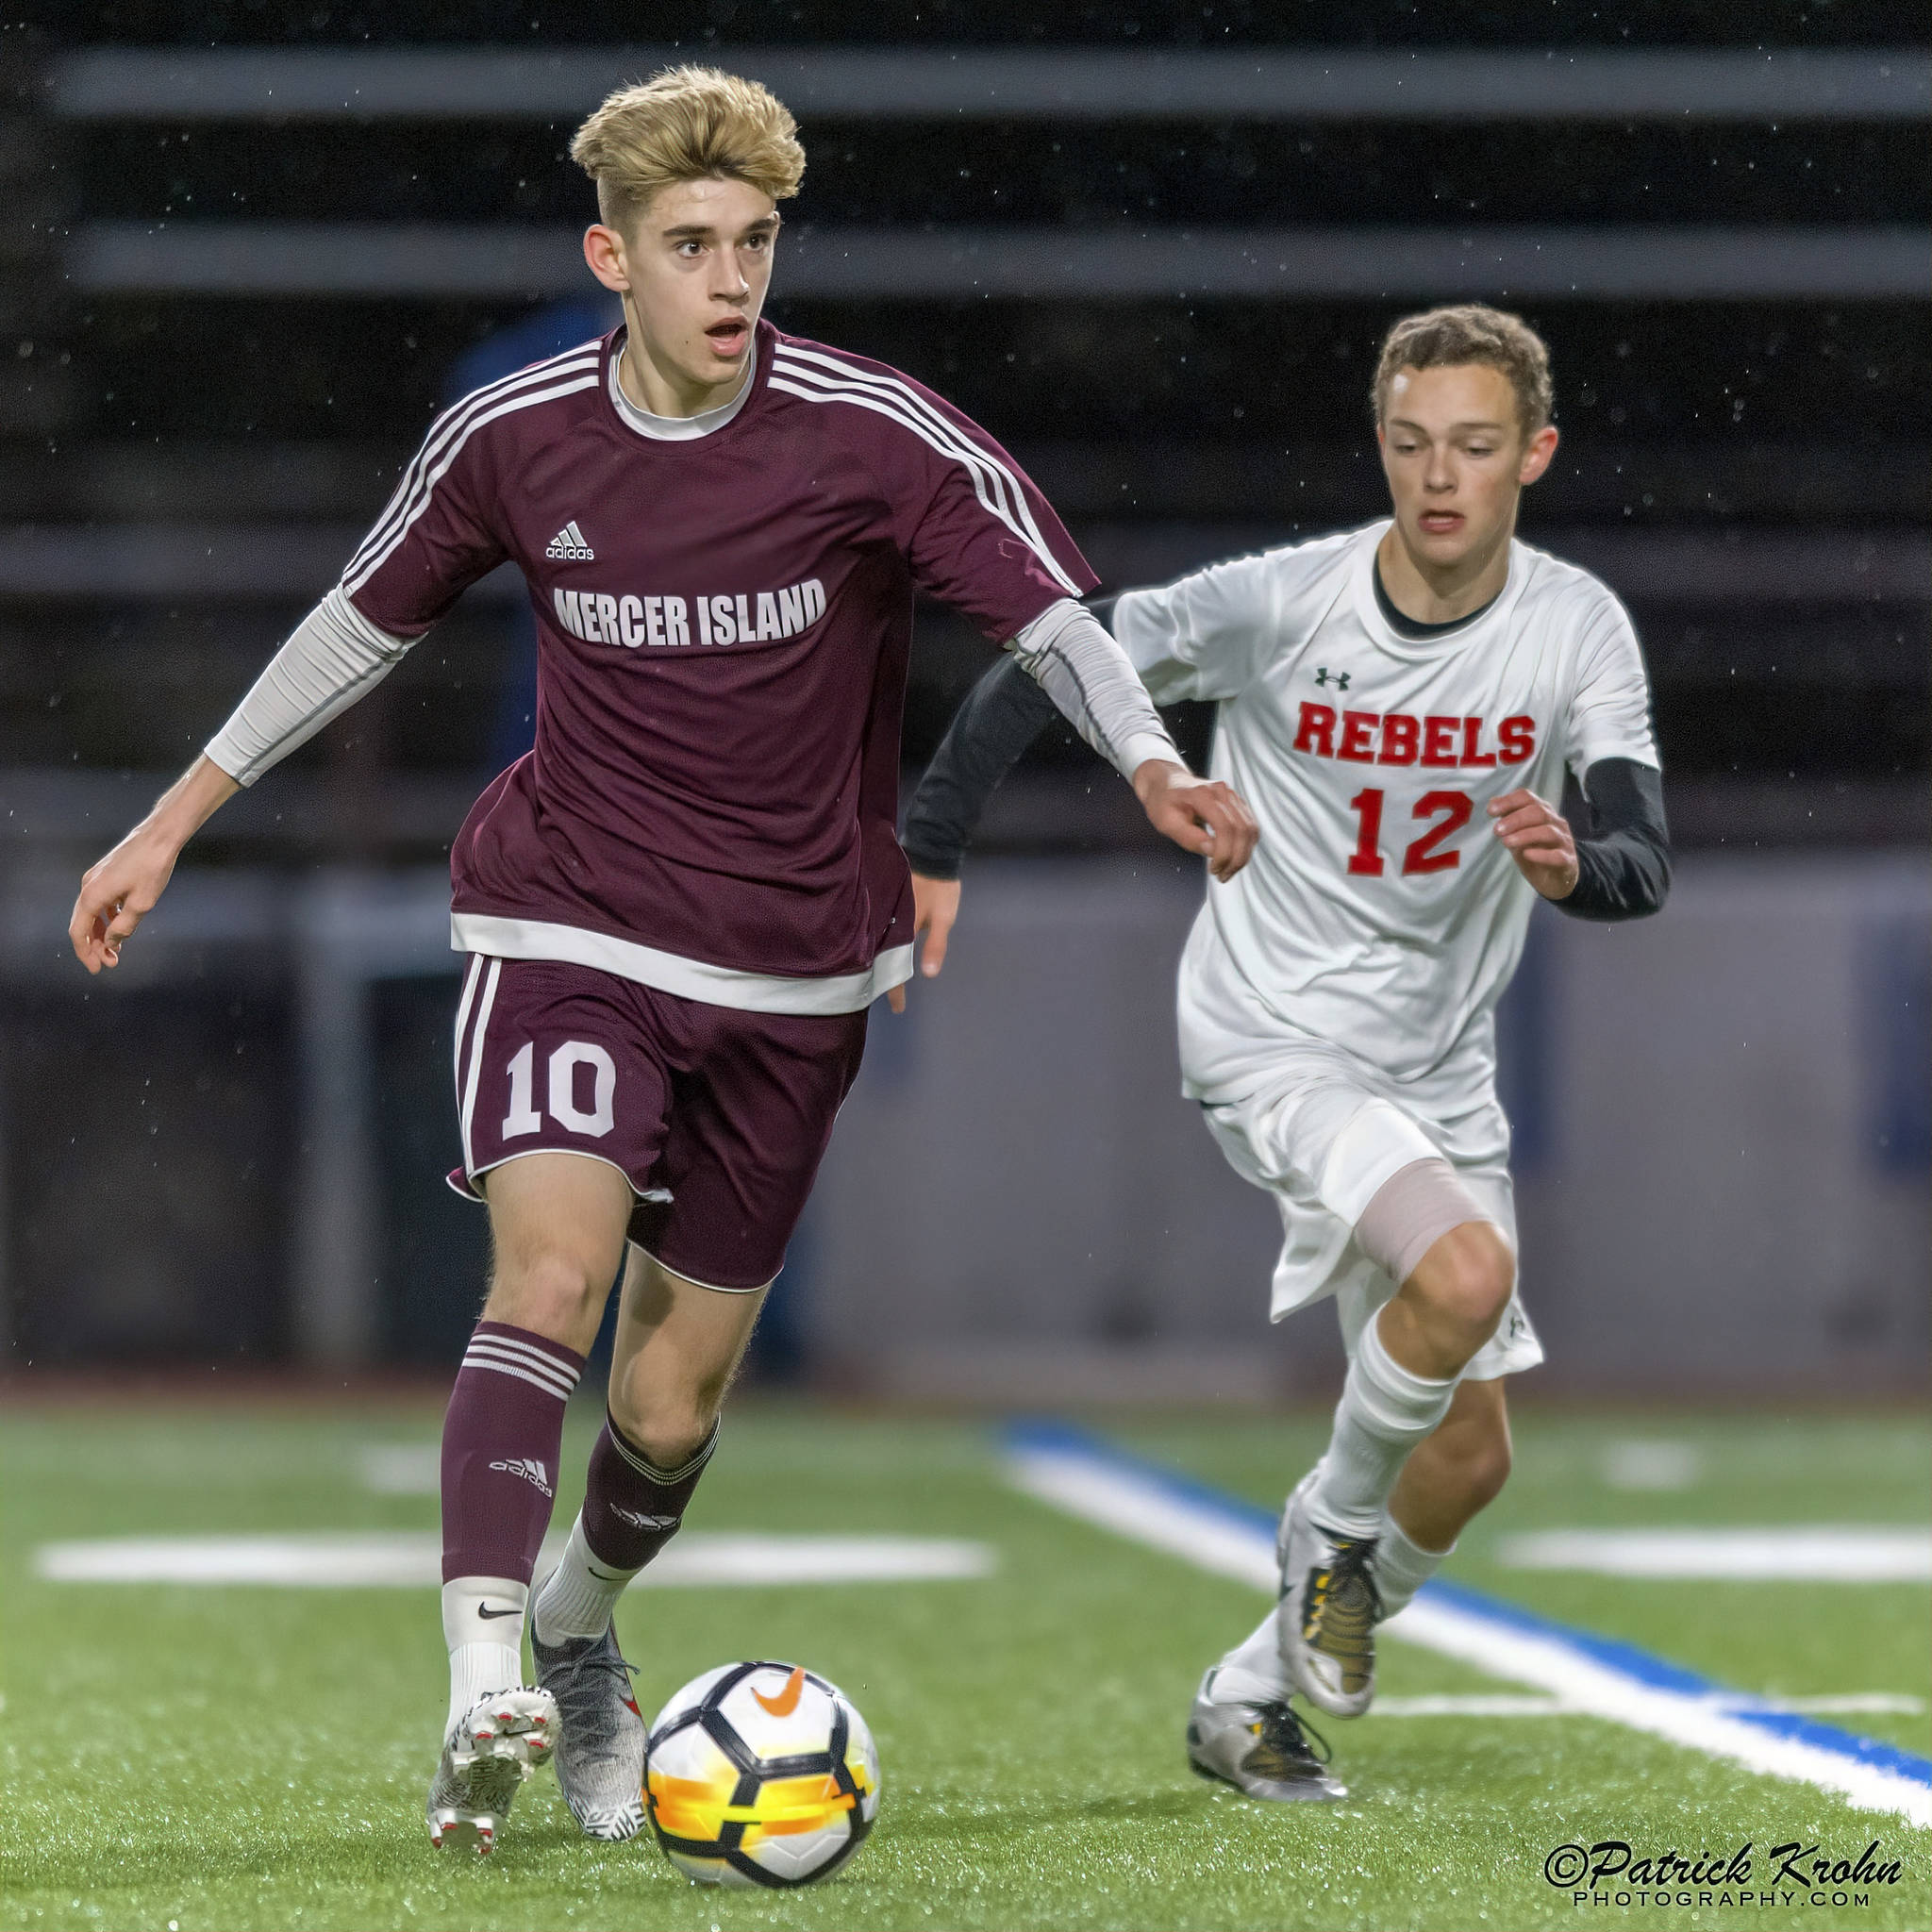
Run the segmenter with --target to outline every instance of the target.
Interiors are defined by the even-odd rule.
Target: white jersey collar
[[[728,402],[689,417],[665,417],[640,408],[625,392],[618,375],[625,345],[621,341],[608,362],[608,386],[611,401],[621,420],[633,431],[651,440],[669,441],[697,440],[723,428],[738,415],[748,400],[756,384],[758,358],[756,342],[741,389]]]
[[[1358,620],[1373,641],[1394,657],[1415,663],[1438,661],[1489,636],[1498,625],[1505,624],[1527,583],[1529,558],[1523,543],[1511,537],[1508,573],[1504,588],[1487,608],[1460,626],[1429,639],[1408,639],[1390,625],[1381,610],[1374,588],[1374,558],[1381,538],[1392,525],[1392,519],[1382,519],[1363,530],[1350,571],[1350,595]]]

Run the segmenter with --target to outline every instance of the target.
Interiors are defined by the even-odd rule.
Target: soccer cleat
[[[630,1687],[630,1668],[622,1657],[611,1626],[598,1639],[567,1638],[553,1646],[538,1638],[532,1620],[531,1643],[540,1684],[554,1698],[559,1718],[555,1767],[568,1807],[587,1836],[603,1840],[626,1840],[642,1829],[646,1819],[642,1792],[647,1733]]]
[[[1345,1798],[1347,1789],[1327,1774],[1326,1743],[1296,1716],[1287,1699],[1260,1702],[1215,1703],[1210,1694],[1216,1671],[1209,1669],[1199,1690],[1187,1727],[1189,1765],[1200,1775],[1230,1784],[1251,1799],[1266,1802],[1332,1801]]]
[[[1294,1686],[1317,1707],[1333,1716],[1350,1719],[1365,1712],[1374,1697],[1374,1626],[1381,1610],[1372,1568],[1377,1539],[1342,1537],[1313,1523],[1306,1499],[1314,1480],[1312,1473],[1291,1492],[1282,1517],[1278,1543],[1282,1581],[1277,1634],[1284,1664]]]
[[[426,1803],[426,1819],[432,1846],[488,1854],[493,1849],[496,1834],[523,1781],[549,1761],[558,1729],[557,1703],[547,1690],[522,1688],[504,1690],[476,1704],[446,1740]]]

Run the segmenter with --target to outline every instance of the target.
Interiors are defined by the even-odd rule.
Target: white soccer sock
[[[1225,1653],[1209,1684],[1210,1700],[1216,1703],[1262,1703],[1285,1700],[1293,1689],[1287,1675],[1280,1650],[1275,1610],[1271,1610],[1254,1632],[1240,1645]]]
[[[1317,1525],[1364,1539],[1380,1534],[1389,1495],[1410,1451],[1441,1424],[1453,1397],[1457,1378],[1437,1379],[1416,1375],[1392,1360],[1379,1336],[1379,1315],[1365,1325],[1337,1408],[1329,1446],[1321,1462],[1308,1499],[1308,1510]]]
[[[528,1587],[515,1580],[491,1577],[462,1577],[443,1584],[441,1594],[442,1622],[449,1657],[449,1706],[446,1737],[478,1702],[523,1683],[522,1639]]]
[[[1431,1577],[1456,1547],[1454,1542],[1442,1551],[1427,1550],[1411,1540],[1391,1515],[1385,1517],[1374,1563],[1374,1574],[1385,1619],[1408,1604],[1422,1585]]]
[[[539,1593],[533,1614],[533,1630],[546,1644],[567,1638],[589,1639],[600,1637],[610,1624],[618,1599],[638,1571],[618,1571],[593,1555],[587,1543],[581,1512],[574,1524],[563,1556]]]

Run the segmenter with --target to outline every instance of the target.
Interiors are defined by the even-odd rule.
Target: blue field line
[[[1794,1713],[1752,1707],[1749,1697],[1629,1643],[1572,1627],[1468,1586],[1437,1578],[1425,1584],[1419,1594],[1497,1624],[1563,1645],[1645,1688],[1700,1699],[1739,1699],[1735,1706],[1725,1703],[1724,1715],[1775,1737],[1802,1742],[1862,1765],[1882,1769],[1932,1788],[1932,1759]],[[1200,1512],[1265,1535],[1272,1544],[1277,1524],[1275,1512],[1137,1456],[1076,1425],[1051,1420],[1029,1420],[1009,1424],[1004,1438],[1010,1450],[1077,1457],[1132,1475]]]

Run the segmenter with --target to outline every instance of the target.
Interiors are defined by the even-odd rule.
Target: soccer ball
[[[827,1875],[852,1857],[869,1831],[880,1806],[880,1774],[876,1749],[861,1715],[835,1685],[801,1667],[764,1660],[718,1666],[673,1695],[650,1728],[643,1791],[658,1840],[672,1863],[697,1884],[792,1888]]]

